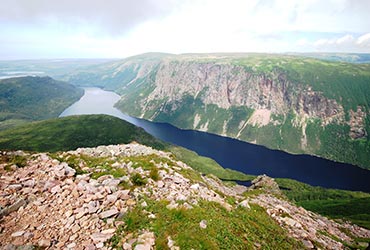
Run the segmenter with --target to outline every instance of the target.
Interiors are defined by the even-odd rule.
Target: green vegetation
[[[64,82],[56,81],[49,77],[18,77],[16,78],[12,78],[0,80],[0,130],[10,128],[32,120],[38,120],[56,117],[65,109],[80,98],[83,94],[84,91]]]
[[[84,115],[82,116],[74,116],[29,123],[29,124],[0,132],[0,149],[4,149],[15,150],[19,149],[33,151],[46,151],[50,152],[71,150],[80,147],[92,147],[100,145],[104,145],[124,143],[129,143],[133,141],[160,149],[164,149],[165,144],[145,132],[144,130],[118,118],[105,115]]]
[[[212,159],[204,157],[198,155],[194,152],[181,147],[170,146],[169,150],[178,160],[182,161],[190,166],[194,169],[204,174],[212,174],[223,180],[237,180],[246,181],[250,180],[254,178],[254,176],[249,175],[233,170],[221,167],[219,164]]]
[[[296,181],[289,179],[276,179],[279,186],[283,188],[283,193],[290,199],[306,209],[329,217],[335,219],[341,219],[348,220],[356,224],[364,227],[370,229],[370,194],[368,193],[348,191],[342,190],[328,189],[320,187],[315,187]]]
[[[9,155],[5,154],[1,154],[0,157],[0,162],[1,164],[5,164],[5,170],[10,171],[11,171],[11,167],[14,165],[20,168],[26,166],[27,162],[27,157],[23,156],[24,155],[13,154]]]
[[[130,179],[134,185],[135,186],[141,186],[146,184],[148,182],[138,173],[136,173],[132,175]]]
[[[114,236],[110,241],[110,245],[115,248],[122,247],[121,239],[128,233],[137,234],[139,230],[146,229],[154,232],[156,239],[156,249],[168,249],[167,244],[169,235],[181,249],[255,249],[257,245],[264,249],[303,249],[302,245],[288,236],[286,232],[277,225],[267,214],[262,208],[256,205],[251,205],[252,209],[248,210],[240,207],[231,211],[228,211],[217,203],[202,201],[191,209],[180,208],[171,210],[166,208],[168,201],[154,201],[146,198],[148,206],[144,208],[139,206],[128,212],[123,219],[124,225],[119,228]],[[207,227],[204,229],[199,226],[201,220],[207,221]],[[149,219],[147,215],[149,212],[157,216],[153,219]]]

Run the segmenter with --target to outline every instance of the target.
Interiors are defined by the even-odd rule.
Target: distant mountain
[[[83,90],[65,82],[57,81],[49,77],[37,77],[28,76],[24,77],[19,77],[0,80],[0,130],[8,127],[28,121],[45,119],[59,116],[65,109],[79,99],[83,94]]]
[[[131,115],[155,121],[171,123],[181,128],[205,131],[239,139],[294,153],[306,153],[370,168],[370,142],[369,138],[370,126],[369,118],[370,106],[370,64],[356,64],[315,59],[301,56],[273,54],[243,54],[239,53],[227,54],[186,54],[182,55],[146,54],[73,72],[69,77],[70,82],[77,84],[83,83],[102,87],[118,92],[122,97],[116,107]]]
[[[354,63],[370,63],[370,54],[360,53],[287,53],[290,55],[295,55],[309,57],[326,60],[332,61],[336,61]]]

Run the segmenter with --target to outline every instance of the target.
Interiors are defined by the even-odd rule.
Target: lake
[[[275,178],[290,178],[316,186],[320,186],[330,188],[335,188],[370,192],[370,171],[358,167],[350,164],[340,163],[308,155],[294,155],[281,151],[275,150],[230,138],[220,136],[203,132],[179,129],[169,124],[152,122],[141,119],[134,118],[124,114],[113,106],[121,97],[113,92],[103,90],[99,88],[85,88],[85,93],[83,97],[64,111],[60,116],[65,116],[81,114],[106,114],[118,117],[144,129],[149,133],[158,138],[165,141],[187,148],[196,152],[200,155],[209,157],[218,162],[221,166],[254,175],[265,174]]]

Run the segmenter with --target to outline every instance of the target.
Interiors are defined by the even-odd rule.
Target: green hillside
[[[64,82],[57,81],[49,77],[34,77],[29,76],[25,77],[19,77],[0,80],[0,130],[29,121],[46,119],[59,116],[62,111],[79,99],[83,94],[83,90]]]
[[[118,118],[106,115],[83,115],[81,116],[73,116],[47,120],[34,122],[8,130],[0,132],[0,149],[15,150],[19,149],[33,151],[49,152],[64,151],[75,149],[79,147],[91,147],[101,145],[128,143],[134,141],[160,149],[164,148],[166,145],[145,132],[144,130]]]
[[[253,53],[249,54],[185,54],[181,55],[147,54],[131,57],[123,60],[91,67],[71,73],[69,79],[74,83],[82,82],[112,90],[120,94],[122,98],[116,105],[120,110],[130,115],[160,122],[167,122],[184,129],[194,129],[227,136],[292,153],[315,155],[334,160],[353,164],[366,168],[370,168],[370,118],[370,64],[343,62],[357,55],[339,55],[343,60],[334,61],[322,60],[300,55],[266,54]],[[248,120],[257,118],[252,114],[262,109],[271,113],[265,125],[257,124]]]

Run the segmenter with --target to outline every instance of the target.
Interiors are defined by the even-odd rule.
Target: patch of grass
[[[0,163],[6,163],[5,170],[10,171],[11,171],[11,167],[12,165],[16,165],[19,168],[25,167],[27,164],[27,160],[29,159],[25,156],[12,154],[13,155],[0,155]]]
[[[155,154],[149,154],[151,155],[131,156],[122,158],[124,162],[129,163],[127,162],[132,162],[134,168],[140,167],[145,170],[151,170],[154,168],[156,168],[156,164],[162,163],[163,164],[167,164],[168,166],[172,166],[174,165],[172,161],[171,160],[164,157],[161,157]]]
[[[25,167],[27,164],[27,157],[19,155],[12,155],[10,158],[10,164],[13,164],[20,168]]]
[[[252,180],[255,176],[248,175],[234,170],[222,168],[217,162],[212,159],[206,157],[200,156],[194,152],[181,147],[172,146],[168,149],[175,157],[175,158],[185,163],[194,169],[204,174],[212,174],[221,179],[226,180],[236,180],[245,181]]]
[[[150,172],[149,176],[152,180],[157,181],[160,179],[159,173],[157,168],[154,168],[150,170]]]
[[[130,179],[134,186],[141,186],[146,184],[147,182],[147,180],[138,173],[134,173],[136,174],[131,175]]]
[[[168,201],[159,201],[147,200],[148,206],[146,210],[156,215],[155,219],[149,220],[146,213],[143,209],[138,207],[127,213],[123,219],[125,223],[123,227],[116,232],[115,236],[111,239],[110,244],[113,248],[120,248],[120,239],[128,233],[132,233],[137,234],[138,230],[147,229],[154,232],[156,239],[156,249],[167,249],[167,237],[170,236],[181,249],[255,249],[254,243],[260,244],[262,249],[303,249],[303,245],[289,237],[287,233],[274,222],[261,207],[255,205],[251,205],[252,209],[237,208],[232,211],[228,211],[218,204],[213,202],[200,201],[199,205],[191,209],[185,209],[183,208],[170,210],[166,208]],[[207,228],[203,229],[198,226],[201,220],[207,220]]]

